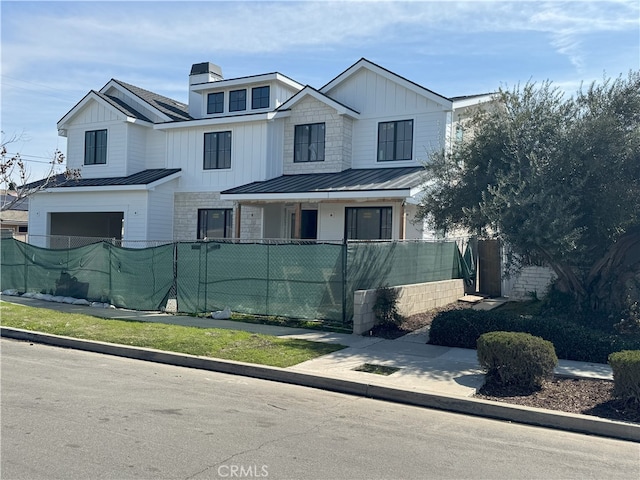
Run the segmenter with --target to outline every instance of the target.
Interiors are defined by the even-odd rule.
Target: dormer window
[[[270,87],[268,86],[264,86],[260,87],[252,88],[252,109],[256,109],[267,108],[269,107]]]
[[[242,111],[246,110],[246,90],[234,90],[229,92],[229,111],[231,112],[238,111]]]
[[[224,107],[224,92],[218,92],[216,93],[210,93],[207,97],[207,114],[212,114],[223,113]]]
[[[106,164],[107,156],[107,129],[101,130],[85,131],[85,153],[84,164],[87,165]]]

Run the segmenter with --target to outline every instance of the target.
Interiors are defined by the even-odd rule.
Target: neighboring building
[[[432,150],[446,148],[452,139],[463,134],[457,123],[469,108],[491,99],[490,94],[449,99],[391,72],[363,58],[318,90],[280,74],[270,73],[224,80],[220,67],[208,62],[193,65],[189,77],[189,105],[184,104],[114,79],[98,91],[91,91],[58,122],[59,134],[67,137],[67,168],[81,170],[80,180],[58,179],[56,185],[32,196],[28,229],[31,243],[48,246],[45,239],[51,235],[105,237],[131,241],[186,241],[208,238],[276,239],[283,238],[327,240],[427,238],[435,233],[413,221],[424,182],[422,165]]]
[[[21,198],[7,209],[0,211],[0,227],[2,232],[2,236],[9,236],[26,242],[28,230],[29,198]],[[0,194],[0,205],[4,206],[13,203],[17,197],[10,192]]]

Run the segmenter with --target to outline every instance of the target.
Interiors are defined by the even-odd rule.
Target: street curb
[[[512,422],[631,441],[640,442],[640,425],[598,418],[586,415],[567,413],[502,403],[479,399],[405,390],[367,383],[319,376],[275,367],[175,353],[151,349],[74,338],[7,327],[0,327],[1,337],[93,352],[146,361],[244,376],[314,388],[375,399]]]

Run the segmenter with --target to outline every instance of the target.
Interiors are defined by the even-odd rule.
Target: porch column
[[[241,205],[239,202],[236,204],[235,225],[235,238],[239,239],[240,237],[241,217]]]
[[[294,233],[293,236],[294,239],[300,239],[301,235],[301,203],[297,203],[295,209]]]
[[[399,237],[400,241],[405,239],[406,231],[406,213],[405,204],[406,203],[402,202],[400,208],[400,218],[399,233]]]

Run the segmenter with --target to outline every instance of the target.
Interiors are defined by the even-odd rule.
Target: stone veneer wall
[[[284,134],[284,160],[283,164],[284,174],[319,173],[330,173],[342,171],[351,167],[351,158],[353,121],[349,118],[339,114],[332,108],[309,96],[292,108],[290,116],[285,119]],[[294,148],[295,126],[325,122],[325,160],[318,162],[308,162],[294,163]]]
[[[424,312],[455,302],[464,295],[464,281],[460,279],[440,281],[392,287],[399,291],[398,304],[398,310],[401,315],[406,316]],[[376,297],[376,289],[354,291],[353,333],[360,335],[368,331],[374,326],[376,321],[373,309]]]
[[[262,228],[263,214],[263,208],[243,205],[241,208],[240,225],[240,238],[245,239],[260,239],[264,237]]]
[[[198,217],[198,209],[229,208],[234,208],[234,202],[220,200],[220,196],[218,192],[181,192],[174,195],[174,240],[179,241],[193,241],[197,239]]]

